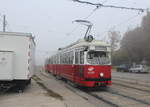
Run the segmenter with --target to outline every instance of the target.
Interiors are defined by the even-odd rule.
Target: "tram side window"
[[[56,64],[56,58],[54,56],[54,60],[53,58],[54,61],[54,64]]]
[[[64,58],[64,53],[62,56],[62,64],[64,64],[65,63]]]
[[[62,58],[60,54],[60,64],[62,64]]]
[[[79,64],[78,53],[80,52],[75,52],[75,64]]]
[[[68,64],[73,64],[73,52],[69,52],[68,56],[69,60]]]
[[[56,56],[56,64],[58,64],[58,56]]]
[[[69,59],[68,55],[70,54],[66,53],[65,57],[66,61],[66,64],[69,64]]]
[[[71,64],[73,64],[74,57],[73,56],[73,52],[71,52]]]
[[[67,53],[66,57],[67,59],[67,64],[70,64],[70,53]]]
[[[68,60],[67,53],[65,53],[65,64],[68,64]]]
[[[57,64],[57,57],[55,55],[55,64]]]
[[[63,64],[63,54],[62,56],[61,54],[60,59],[61,64]]]
[[[80,64],[84,64],[84,52],[82,51],[80,51]]]
[[[68,64],[71,64],[71,53],[69,51],[68,56]]]
[[[53,58],[51,58],[51,64],[53,64]]]
[[[68,61],[67,54],[66,52],[64,55],[64,64],[67,64]]]

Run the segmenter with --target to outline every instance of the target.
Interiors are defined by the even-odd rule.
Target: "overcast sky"
[[[2,15],[4,14],[6,15],[8,24],[7,25],[7,31],[20,32],[31,32],[36,38],[35,40],[37,45],[36,50],[37,61],[39,65],[39,63],[43,63],[42,59],[52,54],[60,47],[66,46],[67,45],[83,37],[85,32],[86,27],[83,26],[76,23],[71,22],[77,19],[83,19],[87,17],[95,8],[94,6],[82,4],[77,3],[70,0],[0,0],[0,28],[2,31]],[[135,27],[140,25],[142,17],[142,16],[146,14],[144,13],[138,15],[138,11],[125,10],[108,8],[99,8],[95,13],[90,16],[87,20],[91,21],[94,25],[92,30],[92,34],[93,34],[95,38],[100,39],[106,40],[107,38],[107,34],[106,32],[113,28],[113,29],[121,32],[122,35],[128,29],[136,28]],[[150,0],[86,0],[89,1],[97,3],[100,2],[104,2],[104,4],[109,4],[113,5],[131,7],[150,8]]]

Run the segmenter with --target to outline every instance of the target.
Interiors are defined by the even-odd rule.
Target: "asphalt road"
[[[119,77],[125,79],[137,80],[138,81],[150,82],[150,73],[137,73],[123,72],[116,72],[116,70],[112,70],[112,78]]]

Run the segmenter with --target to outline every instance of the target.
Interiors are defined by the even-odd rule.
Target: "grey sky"
[[[40,60],[51,54],[59,48],[69,44],[78,39],[83,37],[83,35],[85,31],[85,27],[71,22],[74,20],[78,19],[82,19],[86,17],[92,12],[95,7],[93,6],[82,4],[76,3],[69,0],[0,0],[0,23],[2,23],[2,15],[6,13],[8,23],[7,27],[7,31],[22,32],[31,32],[36,37],[37,49],[37,55],[38,63],[40,63]],[[92,30],[92,34],[94,34],[97,39],[106,39],[107,31],[114,26],[118,25],[113,29],[118,30],[122,33],[123,33],[129,28],[133,28],[140,25],[141,20],[143,15],[145,15],[145,13],[135,16],[139,13],[136,11],[126,10],[107,8],[99,8],[93,15],[88,18],[94,25],[93,29]],[[150,8],[150,0],[106,0],[107,2],[104,3],[106,4],[110,4],[114,5],[131,7]],[[96,2],[101,2],[106,1],[104,0],[86,0],[98,3]],[[2,24],[0,24],[0,29],[2,29]],[[127,22],[128,19],[132,19],[128,21]],[[73,28],[75,30],[72,32]]]

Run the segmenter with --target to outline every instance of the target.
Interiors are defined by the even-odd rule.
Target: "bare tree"
[[[147,15],[143,17],[143,19],[141,25],[141,26],[131,30],[127,31],[124,36],[122,40],[121,41],[121,50],[124,50],[122,51],[127,52],[127,56],[126,60],[128,59],[133,62],[140,63],[144,60],[148,61],[150,64],[150,13],[148,12],[147,11]]]
[[[111,45],[111,50],[113,55],[113,53],[117,48],[119,48],[120,41],[121,37],[120,33],[116,31],[109,31],[108,35],[109,37],[109,41]]]

